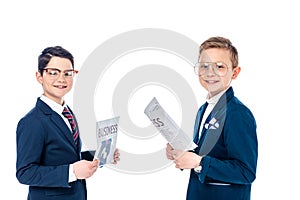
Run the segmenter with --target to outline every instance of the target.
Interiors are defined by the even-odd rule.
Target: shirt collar
[[[64,107],[66,107],[66,106],[65,102],[64,105],[61,105],[52,100],[44,95],[41,95],[40,99],[46,103],[51,109],[60,114],[63,112]]]
[[[206,100],[208,104],[216,104],[224,93],[228,90],[227,89],[222,91],[221,92],[214,96],[210,98],[206,97],[208,98]]]

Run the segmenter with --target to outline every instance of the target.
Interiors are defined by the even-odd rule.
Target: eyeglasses
[[[68,79],[72,79],[78,72],[78,71],[73,69],[67,70],[65,70],[63,71],[59,69],[53,68],[46,68],[42,70],[48,73],[46,74],[50,76],[48,77],[52,79],[57,79],[60,75],[62,71],[64,77],[64,78]]]
[[[212,68],[214,73],[218,76],[225,76],[228,70],[228,66],[225,63],[221,62],[199,62],[194,66],[194,70],[196,74],[196,75],[201,76],[207,73],[210,67]]]

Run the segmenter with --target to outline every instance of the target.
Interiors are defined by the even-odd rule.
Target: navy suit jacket
[[[196,173],[193,169],[191,171],[187,194],[187,199],[192,200],[200,199],[209,200],[250,200],[251,184],[256,179],[256,171],[258,152],[258,146],[256,130],[256,122],[250,110],[235,97],[231,86],[220,99],[205,122],[206,124],[201,133],[200,139],[198,140],[200,125],[207,103],[203,104],[199,110],[195,121],[194,134],[194,142],[200,145],[194,150],[199,154],[203,156],[201,163],[202,169],[200,173]],[[208,125],[209,121],[214,118],[215,119],[212,128]]]
[[[29,185],[28,199],[33,200],[53,200],[51,199],[60,200],[81,200],[86,199],[86,185],[85,180],[79,180],[69,183],[68,184],[69,170],[69,165],[81,159],[80,148],[81,150],[81,143],[79,139],[79,147],[76,148],[71,131],[65,123],[63,119],[38,97],[36,106],[19,121],[17,128],[17,151],[16,176],[20,183]]]

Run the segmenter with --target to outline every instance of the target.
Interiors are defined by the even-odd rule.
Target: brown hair
[[[205,41],[200,45],[199,54],[199,58],[203,51],[211,48],[217,48],[229,50],[231,57],[230,61],[231,60],[233,67],[234,68],[238,66],[238,52],[236,48],[234,47],[229,39],[222,37],[211,37]]]

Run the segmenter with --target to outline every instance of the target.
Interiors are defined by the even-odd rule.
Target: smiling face
[[[61,105],[63,104],[63,99],[64,95],[68,93],[72,88],[73,82],[73,78],[69,78],[65,77],[63,72],[66,70],[72,70],[73,68],[72,64],[70,60],[66,58],[56,57],[58,56],[53,56],[50,60],[45,69],[50,68],[54,68],[59,70],[63,73],[60,73],[58,77],[54,78],[48,73],[44,71],[41,76],[41,72],[36,72],[36,77],[38,82],[42,85],[44,92],[43,94],[57,103]]]
[[[227,71],[225,75],[223,76],[219,76],[217,75],[212,67],[208,67],[206,73],[202,75],[199,76],[199,79],[200,83],[208,92],[209,97],[215,96],[217,94],[224,90],[225,90],[230,86],[231,80],[236,78],[240,71],[240,67],[238,67],[238,66],[233,69],[231,60],[230,51],[226,49],[220,48],[208,48],[210,49],[203,50],[199,58],[199,62],[205,62],[209,63],[214,62],[221,62],[227,65]]]

